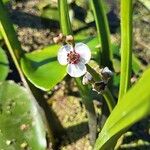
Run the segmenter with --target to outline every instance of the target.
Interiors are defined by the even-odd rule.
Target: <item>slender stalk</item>
[[[116,103],[109,89],[107,87],[104,92],[102,94],[105,99],[110,112],[112,111],[116,104]],[[92,75],[95,81],[101,81],[101,78],[99,74],[92,68],[88,65],[86,65],[87,67],[88,72]]]
[[[95,146],[94,145],[96,139],[97,131],[97,119],[95,110],[94,105],[92,99],[89,95],[89,91],[88,87],[82,85],[81,79],[79,78],[75,78],[75,81],[78,87],[82,97],[82,102],[84,103],[86,110],[88,118],[89,124],[90,139],[91,145]],[[59,8],[60,19],[61,29],[63,34],[68,35],[73,33],[72,30],[70,21],[69,16],[69,14],[67,0],[58,0]]]
[[[20,68],[20,59],[23,55],[23,51],[15,33],[14,29],[8,16],[9,16],[3,5],[2,0],[0,0],[0,29],[3,37],[8,48],[9,52],[10,53],[13,60],[15,64],[22,81],[23,81],[24,86],[27,87],[28,87],[26,82],[24,78],[24,76]]]
[[[67,5],[67,0],[58,0],[59,14],[60,19],[60,23],[61,31],[64,32],[62,33],[66,35],[74,33],[72,31],[72,29],[69,16],[69,9]]]
[[[102,93],[102,94],[105,99],[108,106],[110,112],[112,112],[113,108],[115,107],[116,103],[111,93],[108,88],[103,92],[105,93]]]
[[[121,69],[120,84],[119,97],[119,101],[125,93],[126,93],[130,86],[131,73],[132,65],[132,10],[132,0],[121,0]]]
[[[110,42],[110,34],[109,27],[106,15],[104,11],[104,9],[103,5],[102,0],[91,0],[91,4],[95,19],[98,35],[99,43],[101,43],[100,60],[100,66],[106,66],[110,68],[111,69],[113,69],[112,60],[112,56],[113,58],[112,54]]]
[[[82,101],[85,107],[87,113],[89,125],[89,136],[91,145],[94,146],[96,140],[97,130],[97,118],[94,106],[92,99],[92,98],[89,94],[89,90],[88,86],[83,86],[82,82],[80,78],[76,78],[76,80],[75,80],[77,85],[79,89],[79,91],[82,97]]]

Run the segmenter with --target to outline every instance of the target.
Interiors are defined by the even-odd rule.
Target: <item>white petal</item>
[[[104,67],[106,68],[103,68],[101,73],[104,74],[113,75],[113,73],[108,67]]]
[[[67,63],[67,54],[74,49],[73,48],[71,45],[68,44],[63,46],[59,49],[57,56],[57,58],[60,64],[62,65],[66,65]]]
[[[84,64],[88,63],[90,61],[91,57],[91,52],[89,48],[86,44],[82,43],[78,43],[76,44],[75,45],[75,51],[80,54],[81,59]]]
[[[67,69],[67,73],[72,77],[80,77],[85,74],[87,70],[85,64],[84,64],[80,62],[81,63],[75,64],[68,64]]]

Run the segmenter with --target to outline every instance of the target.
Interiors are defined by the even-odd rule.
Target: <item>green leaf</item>
[[[149,93],[150,85],[150,69],[146,70],[143,75],[139,81],[123,96],[121,100],[116,106],[107,120],[98,138],[95,146],[95,150],[109,150],[114,147],[116,143],[118,138],[124,133],[126,132],[128,128],[132,126],[134,123],[147,116],[150,114],[150,91]]]
[[[4,82],[6,81],[0,83],[0,122],[1,120],[0,127],[0,149],[15,150],[26,149],[41,150],[45,150],[47,146],[46,135],[46,126],[42,119],[41,113],[39,108],[38,110],[37,104],[32,98],[25,88],[21,87],[13,82],[11,81]]]
[[[21,44],[19,42],[16,34],[12,23],[9,17],[9,15],[6,9],[4,4],[3,4],[2,0],[0,0],[0,30],[3,37],[10,53],[15,63],[17,58],[19,61],[20,59],[20,58],[23,54],[24,53],[21,48]],[[18,65],[17,63],[16,67]]]
[[[4,4],[9,2],[11,0],[2,0]]]
[[[1,81],[5,80],[8,74],[9,70],[9,65],[7,57],[5,53],[1,47],[0,48],[0,81]]]
[[[119,102],[122,97],[128,90],[130,86],[131,83],[130,83],[132,67],[132,6],[132,0],[122,0],[121,3],[121,40],[121,70],[120,81],[119,98]]]
[[[30,82],[34,84],[37,87],[45,91],[47,91],[51,89],[58,83],[66,76],[66,67],[59,64],[57,60],[57,52],[59,48],[59,46],[57,45],[51,45],[53,46],[49,46],[41,50],[38,50],[34,52],[26,54],[21,60],[21,63],[22,69],[24,73]]]
[[[81,38],[77,39],[77,41],[82,42],[86,44],[87,44],[90,49],[92,53],[93,57],[97,58],[98,56],[98,50],[99,52],[98,43],[98,38],[96,37],[92,37],[88,38],[84,39],[86,38],[83,39],[79,39]]]
[[[3,39],[1,31],[0,32],[0,40],[2,40]]]
[[[99,64],[103,66],[108,66],[111,70],[113,66],[112,65],[112,59],[113,57],[111,49],[110,39],[110,35],[108,22],[104,8],[104,6],[102,0],[91,0],[91,4],[94,15],[95,20],[98,34],[99,43],[101,43],[101,48],[102,46],[100,53],[99,52],[100,56]]]

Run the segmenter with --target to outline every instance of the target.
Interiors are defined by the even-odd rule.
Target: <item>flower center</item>
[[[69,64],[77,64],[79,61],[80,55],[74,51],[71,51],[71,52],[67,54],[67,60]]]

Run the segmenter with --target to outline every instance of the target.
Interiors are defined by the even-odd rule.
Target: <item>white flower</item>
[[[58,52],[58,57],[57,55],[58,60],[61,65],[67,65],[67,72],[70,76],[75,77],[80,77],[85,74],[87,70],[85,64],[87,64],[90,60],[91,56],[91,52],[87,45],[83,43],[76,43],[74,47],[71,45],[67,44],[61,47]]]

